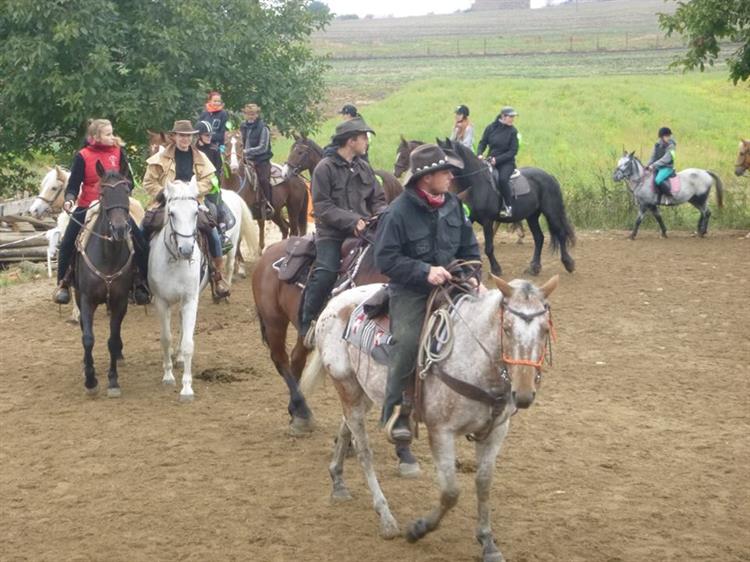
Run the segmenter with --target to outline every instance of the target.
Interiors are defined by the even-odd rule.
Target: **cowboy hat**
[[[454,156],[446,153],[438,146],[434,144],[423,144],[414,149],[409,157],[410,165],[409,169],[404,177],[404,187],[409,187],[413,185],[417,179],[425,175],[439,171],[453,168],[458,169],[463,169],[464,165],[462,161]]]
[[[194,128],[192,124],[189,120],[178,120],[174,122],[172,129],[168,132],[179,134],[188,134],[190,135],[199,133]]]
[[[338,144],[339,142],[357,134],[366,133],[375,133],[374,130],[369,127],[361,117],[356,117],[350,120],[340,123],[336,128],[335,133],[331,138],[333,143]]]

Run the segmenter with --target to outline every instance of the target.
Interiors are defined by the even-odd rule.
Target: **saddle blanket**
[[[670,188],[670,192],[673,198],[679,193],[681,189],[681,181],[679,175],[674,175],[669,178]],[[652,180],[651,184],[651,188],[654,193],[658,193],[654,180]]]
[[[365,309],[366,301],[355,308],[351,314],[343,335],[343,339],[367,354],[378,363],[388,365],[390,361],[391,347],[394,341],[393,337],[390,331],[390,316],[382,316],[374,318],[369,318]],[[436,332],[430,335],[430,348],[432,352],[439,353],[446,343],[448,327],[442,324]],[[466,294],[462,294],[453,301],[451,308],[450,317],[451,323],[455,322],[456,317],[460,314],[460,310],[470,296]]]
[[[285,170],[283,166],[272,162],[271,165],[271,187],[275,186],[285,181]]]
[[[84,221],[85,227],[81,228],[76,243],[77,249],[85,248],[89,239],[95,223],[100,211],[100,206],[97,199],[91,203],[88,209]],[[136,224],[140,224],[144,216],[144,211],[142,205],[135,198],[129,197],[129,211],[130,217],[134,220]]]
[[[522,175],[520,171],[516,169],[511,176],[510,181],[511,189],[513,197],[516,198],[522,195],[528,194],[530,191],[530,186],[528,180]]]

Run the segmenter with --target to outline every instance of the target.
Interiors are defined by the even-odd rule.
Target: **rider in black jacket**
[[[516,167],[515,158],[519,148],[518,133],[513,123],[517,113],[512,107],[504,107],[494,122],[487,126],[479,143],[477,154],[482,158],[487,147],[489,147],[489,161],[498,170],[501,195],[503,199],[504,209],[500,214],[508,217],[512,215],[510,178]]]

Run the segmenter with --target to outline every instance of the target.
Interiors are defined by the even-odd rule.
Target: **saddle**
[[[272,188],[284,182],[285,180],[284,168],[277,163],[271,162],[271,167],[270,182]],[[251,186],[258,186],[257,173],[255,167],[252,162],[246,162],[247,173]]]
[[[510,178],[510,184],[512,196],[514,198],[530,193],[530,186],[528,180],[524,177],[519,169],[515,169]],[[500,193],[499,186],[499,171],[491,165],[493,181],[493,184],[497,192]]]
[[[680,192],[681,188],[681,180],[679,176],[674,172],[673,175],[668,178],[670,189],[670,196],[674,197]],[[656,173],[652,177],[650,184],[652,191],[658,195],[662,192],[660,190],[656,185],[655,181],[656,177]]]
[[[146,211],[142,223],[142,228],[148,235],[149,240],[157,234],[163,229],[165,222],[165,203],[162,199],[158,207]],[[206,235],[217,225],[215,220],[211,214],[199,208],[197,223],[197,227],[200,232]]]

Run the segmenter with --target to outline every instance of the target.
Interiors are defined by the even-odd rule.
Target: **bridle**
[[[35,199],[39,199],[48,205],[51,206],[60,194],[65,187],[65,182],[61,181],[56,177],[56,185],[52,189],[52,196],[48,198],[43,197],[41,194],[36,196]]]
[[[187,234],[181,233],[175,228],[169,208],[171,202],[183,200],[194,201],[198,207],[198,197],[188,196],[173,197],[168,199],[165,206],[165,211],[167,215],[167,220],[169,227],[169,231],[168,235],[164,236],[164,245],[171,257],[172,261],[183,259],[188,261],[192,261],[192,256],[187,258],[183,257],[176,251],[174,251],[168,242],[168,240],[172,241],[174,247],[178,247],[178,238],[192,238],[196,241],[198,229],[197,222],[192,233]]]
[[[507,371],[507,365],[517,365],[534,367],[537,371],[537,383],[541,378],[542,368],[546,355],[547,349],[549,349],[549,364],[552,365],[551,343],[556,340],[556,334],[553,323],[549,304],[545,304],[543,309],[530,313],[519,311],[507,305],[502,301],[500,309],[500,347],[502,364],[502,368]],[[528,324],[537,317],[548,315],[549,331],[547,338],[540,346],[539,360],[535,361],[530,359],[520,359],[511,357],[505,354],[503,342],[504,322],[504,316],[507,312],[521,319]]]
[[[307,143],[296,141],[294,147],[300,148],[303,152],[301,158],[306,157],[309,152],[313,151],[317,156],[322,156],[322,152],[319,152],[314,146],[306,144]],[[299,175],[301,171],[309,168],[304,168],[299,164],[295,166],[289,166],[288,160],[286,163],[292,175]]]

